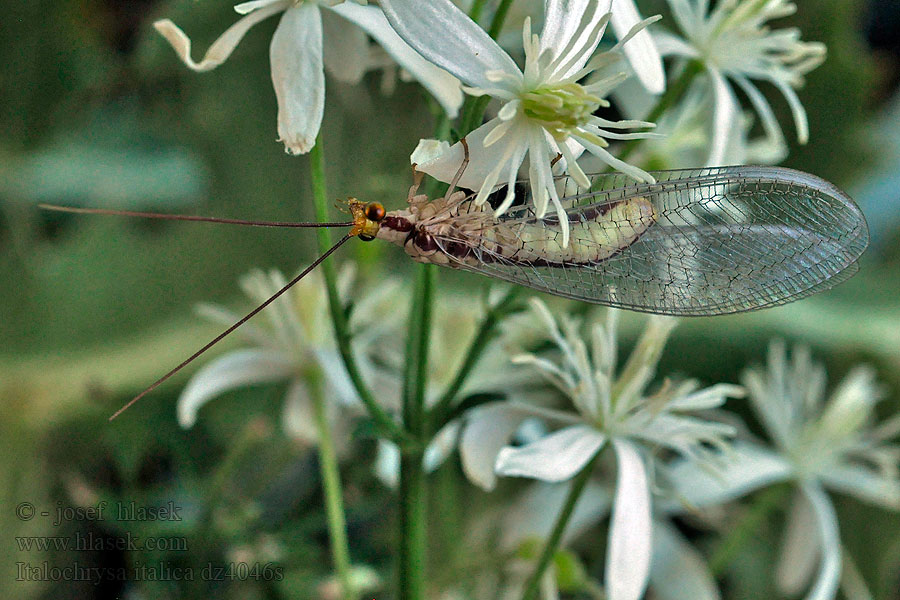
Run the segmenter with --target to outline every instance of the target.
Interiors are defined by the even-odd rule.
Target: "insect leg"
[[[446,193],[443,200],[447,201],[455,189],[465,170],[469,162],[469,148],[465,136],[459,140],[463,147],[464,157],[462,162],[457,172],[451,181]]]

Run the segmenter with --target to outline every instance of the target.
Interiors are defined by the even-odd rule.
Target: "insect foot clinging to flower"
[[[191,41],[171,20],[165,19],[153,23],[156,30],[168,40],[184,63],[194,71],[208,71],[220,65],[227,59],[250,28],[268,17],[284,12],[273,36],[270,48],[271,73],[278,104],[278,134],[288,154],[304,154],[312,148],[320,127],[324,110],[325,88],[323,65],[337,79],[353,83],[359,82],[367,68],[376,65],[371,59],[368,36],[376,40],[393,59],[424,86],[451,116],[455,116],[463,97],[458,81],[451,75],[422,58],[397,35],[387,22],[380,9],[341,0],[256,0],[235,5],[235,11],[244,16],[220,36],[210,47],[199,64],[191,58]]]
[[[614,157],[607,149],[609,140],[624,140],[650,137],[650,132],[625,133],[618,131],[635,127],[652,127],[651,123],[636,121],[610,121],[593,115],[597,109],[608,104],[604,97],[626,76],[621,72],[583,86],[580,81],[598,69],[608,67],[621,57],[620,48],[655,18],[648,19],[634,26],[629,34],[622,37],[613,50],[593,56],[610,18],[611,0],[547,1],[545,7],[546,22],[540,35],[532,33],[530,19],[526,19],[523,30],[525,65],[523,70],[481,28],[447,0],[422,3],[409,0],[382,1],[386,16],[400,35],[426,58],[455,75],[468,86],[465,91],[474,95],[487,95],[503,102],[497,116],[466,136],[471,150],[471,164],[460,181],[461,186],[478,191],[475,204],[482,204],[498,185],[509,184],[507,194],[495,212],[502,215],[515,200],[513,183],[527,154],[529,161],[529,176],[537,216],[542,219],[551,201],[562,223],[562,247],[568,247],[569,230],[551,168],[551,161],[561,154],[569,173],[582,185],[589,186],[588,179],[575,160],[585,150],[638,181],[653,182],[651,175]],[[426,140],[411,157],[420,170],[442,181],[451,181],[464,153],[459,144],[452,147]],[[436,35],[437,31],[453,31],[453,35]]]
[[[733,82],[747,95],[760,119],[772,149],[778,149],[785,145],[783,134],[771,106],[754,81],[767,81],[774,85],[789,103],[796,126],[799,143],[806,143],[809,137],[807,115],[795,90],[803,85],[803,76],[825,61],[826,49],[825,44],[800,41],[800,32],[795,28],[772,30],[766,25],[768,21],[788,16],[796,12],[796,6],[786,0],[721,0],[711,11],[707,0],[668,0],[673,15],[683,37],[659,30],[653,32],[660,54],[700,61],[709,77],[708,82],[714,99],[713,138],[707,163],[711,166],[721,165],[733,133],[733,123],[741,117],[739,104],[729,81]]]
[[[659,356],[676,319],[653,316],[624,367],[617,373],[616,310],[608,311],[606,324],[594,323],[586,340],[581,335],[582,324],[566,315],[556,319],[542,302],[532,300],[533,317],[542,325],[559,356],[556,360],[528,353],[512,358],[516,364],[532,366],[568,399],[574,410],[568,411],[518,401],[488,403],[471,412],[459,443],[464,469],[472,481],[488,490],[495,486],[495,474],[557,482],[570,479],[589,465],[606,445],[612,445],[619,468],[610,531],[606,575],[607,593],[612,600],[635,600],[641,596],[647,581],[651,551],[651,496],[647,465],[651,452],[665,448],[693,460],[709,453],[708,447],[723,447],[734,431],[731,426],[702,419],[690,413],[721,406],[727,398],[743,396],[740,386],[720,384],[699,391],[697,381],[666,382],[653,395],[645,392],[654,377]],[[507,445],[526,420],[537,418],[547,424],[551,432],[538,440],[516,447]]]
[[[771,440],[771,447],[745,440],[736,442],[731,451],[723,455],[722,468],[713,472],[699,470],[686,463],[677,462],[667,471],[678,492],[689,505],[698,508],[725,503],[765,486],[784,481],[794,481],[798,489],[791,505],[780,564],[775,579],[787,595],[796,597],[809,582],[818,559],[819,571],[806,598],[824,600],[835,597],[841,575],[841,546],[836,512],[825,489],[852,495],[862,500],[895,510],[900,510],[900,454],[892,440],[900,434],[900,414],[879,425],[875,423],[875,407],[882,395],[870,368],[858,367],[849,373],[826,400],[826,379],[824,368],[812,360],[808,348],[796,348],[789,360],[784,343],[773,343],[770,348],[767,369],[755,368],[745,372],[744,381],[756,416]]]

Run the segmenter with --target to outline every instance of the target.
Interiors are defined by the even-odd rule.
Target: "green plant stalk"
[[[494,334],[497,326],[509,312],[511,306],[522,292],[522,288],[514,285],[499,302],[489,310],[482,320],[476,333],[467,351],[462,364],[447,389],[429,413],[430,431],[437,431],[447,422],[447,417],[451,412],[453,402],[462,388],[467,378],[477,363],[491,338]]]
[[[402,431],[388,414],[377,402],[362,377],[353,354],[347,317],[340,300],[337,288],[335,267],[331,260],[326,260],[321,266],[326,285],[329,307],[339,351],[348,374],[358,395],[379,429],[395,441],[399,441],[403,439]],[[316,217],[319,222],[329,222],[329,211],[324,168],[325,161],[321,134],[317,137],[316,144],[310,152],[310,162],[311,178]],[[325,253],[332,245],[330,231],[326,228],[317,228],[319,252]]]
[[[321,381],[318,374],[310,377],[310,389],[313,405],[318,438],[319,465],[324,493],[329,536],[333,564],[344,600],[356,600],[351,581],[351,565],[338,462],[337,455],[326,412],[325,401],[322,395]]]
[[[731,529],[729,534],[717,544],[708,562],[710,572],[715,577],[719,577],[731,563],[741,548],[746,544],[748,540],[759,535],[759,529],[772,512],[781,506],[791,487],[786,485],[776,485],[765,490],[758,494],[751,507]]]
[[[572,483],[564,504],[555,522],[553,530],[544,547],[534,570],[525,585],[525,591],[523,595],[523,600],[537,600],[540,587],[540,581],[558,549],[562,536],[579,498],[589,480],[595,464],[602,451],[602,447],[589,461],[576,476]]]
[[[426,554],[426,484],[422,460],[427,440],[424,403],[431,327],[434,286],[434,265],[422,264],[416,268],[414,295],[410,313],[406,352],[402,405],[403,422],[405,431],[414,441],[401,449],[399,499],[399,533],[398,588],[400,600],[420,600],[424,598]]]

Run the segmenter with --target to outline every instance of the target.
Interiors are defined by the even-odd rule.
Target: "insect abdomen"
[[[493,232],[484,231],[482,236],[490,241],[482,241],[483,249],[488,250],[479,257],[469,255],[462,259],[467,262],[478,261],[504,260],[522,264],[545,266],[555,266],[587,264],[602,262],[634,243],[655,222],[656,213],[651,202],[642,196],[611,204],[589,207],[569,214],[570,239],[567,247],[562,248],[562,233],[558,219],[553,218],[510,224],[499,223],[493,228]]]

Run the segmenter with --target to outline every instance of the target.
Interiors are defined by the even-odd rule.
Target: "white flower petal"
[[[792,502],[786,524],[779,561],[776,567],[775,580],[778,590],[787,596],[796,597],[803,591],[813,575],[820,549],[820,542],[817,531],[817,523],[809,502],[804,494],[798,490]]]
[[[286,11],[273,36],[270,51],[272,79],[278,103],[278,128],[279,140],[285,144],[286,151],[291,154],[303,154],[312,149],[321,124],[324,108],[325,85],[322,58],[322,25],[319,7],[314,3],[304,3]]]
[[[193,61],[191,54],[191,42],[184,32],[168,19],[164,19],[154,22],[153,26],[171,45],[181,60],[191,69],[199,72],[211,70],[225,61],[230,55],[246,33],[251,27],[263,20],[285,9],[287,2],[277,2],[255,11],[239,20],[225,31],[209,48],[203,58],[199,63]]]
[[[798,96],[792,87],[783,80],[774,77],[770,80],[781,92],[789,103],[794,119],[797,132],[797,136],[799,144],[807,144],[809,137],[809,128],[807,114]]]
[[[835,596],[839,585],[841,570],[841,546],[837,518],[833,505],[824,490],[816,484],[812,483],[802,485],[802,490],[811,504],[819,529],[818,533],[821,552],[820,568],[815,583],[805,600],[832,600]]]
[[[680,38],[664,30],[654,30],[651,35],[653,36],[655,46],[660,55],[664,57],[671,56],[679,56],[689,58],[695,58],[699,56],[698,51],[692,46]]]
[[[653,589],[653,597],[659,600],[719,600],[721,596],[704,557],[684,538],[676,528],[666,522],[655,520],[653,527],[653,551],[650,572],[650,584]]]
[[[302,380],[298,379],[291,383],[286,396],[283,408],[281,424],[284,431],[288,436],[310,444],[317,444],[319,436],[313,404],[305,384]]]
[[[509,446],[502,448],[497,458],[495,469],[498,474],[508,476],[528,477],[550,482],[558,482],[568,480],[581,470],[600,449],[606,441],[606,437],[596,429],[583,425],[576,425],[563,429],[530,444],[514,448]]]
[[[470,481],[486,490],[492,490],[497,482],[494,469],[499,452],[510,440],[524,420],[532,416],[530,412],[504,402],[486,404],[471,411],[468,416],[459,443],[460,456],[463,470]]]
[[[571,487],[565,484],[554,484],[536,483],[510,505],[503,510],[500,547],[506,550],[514,550],[521,542],[531,539],[546,540],[550,536],[558,514]],[[608,514],[613,499],[605,487],[590,480],[582,492],[565,529],[561,542],[563,548],[570,541],[578,537]]]
[[[504,139],[486,148],[483,144],[484,139],[498,126],[505,122],[498,119],[492,120],[471,132],[466,137],[470,153],[470,161],[459,183],[460,187],[479,191],[485,181],[494,171],[501,172],[508,169],[511,161],[516,155],[508,152],[507,144]],[[421,142],[412,157],[422,161],[415,160],[418,169],[439,180],[448,183],[452,180],[462,163],[464,155],[462,144],[458,142],[449,148],[442,145],[436,146],[430,142],[425,145]],[[504,154],[509,154],[503,164],[499,164]],[[443,149],[447,150],[440,154],[436,153]],[[429,160],[425,160],[429,155],[434,156]],[[510,139],[518,141],[518,136]]]
[[[786,142],[783,133],[772,108],[767,99],[751,81],[745,77],[740,75],[732,75],[732,79],[744,90],[754,107],[760,119],[769,141],[773,149],[778,148],[785,148]]]
[[[676,460],[668,470],[668,474],[682,500],[695,508],[720,504],[730,501],[757,489],[789,478],[792,474],[792,468],[783,458],[759,446],[745,442],[736,442],[731,450],[723,455],[714,473],[707,469],[702,469],[692,460]]]
[[[376,477],[389,488],[396,489],[399,483],[400,451],[395,443],[379,438],[377,452],[374,467]]]
[[[540,38],[540,53],[549,50],[559,63],[569,63],[565,71],[555,74],[560,78],[566,77],[580,70],[592,55],[601,36],[596,36],[596,41],[590,48],[585,45],[598,25],[610,11],[612,0],[545,0],[544,14],[545,19]],[[589,23],[582,27],[582,22],[586,13],[590,10],[594,10]],[[577,53],[581,56],[579,61],[571,62]],[[595,4],[600,5],[595,9],[591,6]],[[560,52],[565,52],[565,56],[560,56]]]
[[[457,445],[457,441],[461,425],[460,421],[456,420],[447,424],[436,433],[426,448],[423,457],[423,469],[428,473],[435,471],[446,459]]]
[[[177,401],[177,411],[179,424],[185,428],[192,427],[196,421],[197,412],[209,400],[233,388],[259,383],[278,381],[295,373],[296,365],[292,358],[279,351],[263,349],[245,349],[231,352],[208,363],[191,378]]]
[[[274,4],[282,5],[283,9],[291,3],[286,0],[251,0],[236,5],[233,7],[236,13],[243,15],[245,15],[257,10],[261,9]]]
[[[434,64],[446,70],[471,87],[496,88],[498,83],[487,78],[486,72],[499,71],[521,79],[521,71],[508,54],[489,37],[485,31],[448,0],[431,0],[427,2],[416,0],[381,0],[381,5],[385,15],[396,32],[421,55]]]
[[[360,83],[369,66],[370,49],[368,36],[365,31],[346,19],[338,15],[339,11],[323,10],[321,14],[323,31],[323,60],[326,71],[337,80],[352,84]],[[350,3],[359,8],[365,8],[358,5]]]
[[[605,579],[607,597],[611,600],[638,600],[643,594],[647,584],[650,566],[652,537],[650,491],[643,460],[635,448],[626,441],[617,439],[612,442],[617,456],[617,486],[609,534]]]
[[[724,77],[718,70],[708,69],[707,73],[709,74],[715,101],[715,105],[713,118],[711,147],[706,166],[721,166],[727,151],[735,120],[739,117],[739,107],[733,92]]]
[[[839,492],[851,495],[864,501],[895,510],[900,510],[900,482],[897,478],[879,474],[867,468],[857,465],[845,464],[830,467],[819,474],[822,483],[828,487]]]
[[[459,80],[448,72],[428,61],[405,42],[392,28],[381,10],[373,6],[361,6],[352,2],[346,2],[334,6],[331,10],[351,21],[364,30],[381,45],[394,60],[435,97],[450,118],[455,118],[463,101],[463,94]]]
[[[661,94],[665,89],[666,81],[661,56],[648,29],[644,28],[623,46],[623,51],[630,65],[645,88],[652,94]],[[642,18],[633,0],[613,0],[611,25],[617,36],[621,39],[636,25],[641,22]]]

